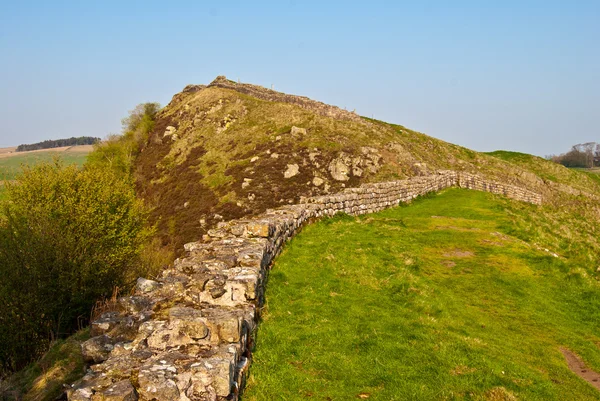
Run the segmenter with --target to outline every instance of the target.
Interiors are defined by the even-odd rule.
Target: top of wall
[[[236,82],[228,79],[224,76],[217,76],[208,86],[204,85],[189,85],[184,88],[183,92],[197,92],[208,87],[216,87],[233,90],[262,100],[277,102],[287,103],[296,105],[318,114],[336,119],[368,123],[367,121],[354,112],[347,111],[335,106],[330,105],[302,96],[292,95],[270,89],[257,85]]]

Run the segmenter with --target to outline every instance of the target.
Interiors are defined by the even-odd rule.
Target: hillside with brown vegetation
[[[505,157],[509,152],[493,155],[483,154],[427,136],[401,126],[365,118],[354,113],[302,97],[284,94],[258,86],[234,82],[218,76],[210,85],[189,85],[158,113],[154,129],[137,159],[134,173],[139,193],[153,209],[152,219],[156,223],[163,242],[179,249],[183,243],[198,240],[210,228],[222,221],[260,213],[269,208],[300,201],[302,197],[338,192],[345,187],[354,187],[366,182],[377,182],[428,174],[441,168],[480,173],[500,181],[525,187],[542,194],[548,204],[573,204],[585,215],[599,215],[594,196],[600,192],[599,181],[540,158],[527,155],[526,161]]]

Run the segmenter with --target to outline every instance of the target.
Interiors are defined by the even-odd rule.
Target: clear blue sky
[[[356,1],[128,1],[0,1],[0,146],[10,146],[47,139],[86,135],[103,137],[120,131],[120,119],[139,102],[158,101],[164,105],[188,83],[208,83],[218,75],[266,86],[356,110],[361,114],[404,125],[442,139],[482,151],[506,149],[542,155],[566,151],[574,143],[600,140],[600,1]]]

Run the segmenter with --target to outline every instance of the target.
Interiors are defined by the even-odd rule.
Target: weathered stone
[[[177,131],[175,127],[171,126],[167,126],[165,131],[163,135],[163,137],[169,136],[173,135]]]
[[[111,331],[120,324],[122,319],[121,315],[117,312],[107,312],[101,315],[102,316],[90,324],[90,333],[91,337],[99,336]]]
[[[174,307],[169,310],[169,315],[171,319],[171,326],[176,328],[179,332],[184,334],[195,340],[199,340],[207,337],[208,333],[208,328],[206,324],[206,320],[202,315],[201,311],[193,308],[185,307]]]
[[[328,168],[331,175],[335,180],[340,181],[345,181],[349,180],[349,175],[350,171],[351,161],[350,157],[346,154],[342,152],[339,157],[331,161]]]
[[[144,293],[148,293],[153,291],[161,286],[160,283],[156,282],[157,281],[150,280],[143,278],[138,278],[136,285],[136,288],[139,292]]]
[[[105,335],[94,337],[86,341],[81,344],[82,355],[85,361],[88,362],[99,363],[105,361],[114,347],[110,338]]]
[[[137,401],[138,397],[137,393],[135,389],[129,380],[124,380],[118,382],[114,384],[106,390],[100,393],[98,393],[92,396],[91,401]]]
[[[133,314],[141,311],[150,307],[151,303],[150,299],[145,296],[141,296],[136,295],[132,296],[123,297],[119,298],[119,305],[124,308],[126,312]]]
[[[266,238],[268,238],[271,232],[271,225],[267,222],[262,222],[258,221],[256,222],[251,222],[246,225],[247,233],[251,236]]]
[[[363,170],[359,167],[356,166],[352,168],[352,173],[354,176],[361,177],[363,173]]]
[[[156,370],[163,368],[163,365],[156,365],[147,370],[139,371],[138,378],[139,388],[138,390],[139,394],[143,400],[164,401],[170,401],[179,400],[180,396],[180,392],[176,382],[173,380],[172,375],[165,374],[164,370]],[[176,369],[173,367],[165,367],[165,369],[171,368]]]
[[[287,167],[286,171],[284,173],[284,178],[290,178],[295,176],[299,174],[299,168],[298,164],[288,164]]]
[[[291,135],[293,136],[297,136],[306,135],[307,132],[305,128],[301,128],[294,126],[292,126],[291,131]]]
[[[313,185],[318,186],[322,185],[325,182],[322,178],[318,177],[314,177],[312,181]]]

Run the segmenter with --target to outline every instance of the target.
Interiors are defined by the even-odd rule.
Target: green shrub
[[[94,145],[94,151],[88,155],[87,165],[91,166],[111,169],[122,175],[126,176],[130,175],[135,158],[147,142],[150,133],[154,127],[156,116],[160,108],[159,103],[144,103],[139,105],[130,112],[128,117],[122,119],[123,135],[111,135],[105,140]]]
[[[7,200],[2,203],[2,219],[0,226],[0,337],[0,370],[9,371],[21,368],[45,351],[50,341],[71,333],[87,321],[91,307],[96,300],[109,295],[115,286],[124,287],[136,277],[140,250],[151,234],[147,228],[147,214],[141,202],[136,199],[132,184],[127,178],[110,169],[102,169],[91,166],[81,169],[57,162],[26,167],[15,183],[7,185]]]
[[[98,168],[103,168],[108,169],[124,177],[129,176],[132,168],[134,153],[134,142],[126,140],[124,136],[116,135],[110,135],[107,139],[94,145],[94,150],[88,156],[86,166]]]

